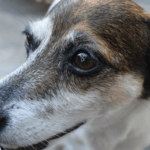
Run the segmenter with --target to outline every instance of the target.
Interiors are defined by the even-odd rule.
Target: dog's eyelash
[[[23,35],[27,35],[31,36],[32,35],[28,29],[27,29],[23,31],[22,32]]]
[[[27,36],[27,38],[25,42],[25,45],[27,53],[27,58],[29,56],[30,52],[33,52],[37,47],[38,49],[39,44],[40,46],[40,41],[36,40],[35,41],[34,35],[29,31],[31,30],[26,29],[21,33],[26,36]]]

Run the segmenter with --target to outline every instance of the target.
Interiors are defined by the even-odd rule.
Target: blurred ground
[[[48,7],[49,6],[44,3],[35,3],[34,1],[30,0],[0,0],[0,78],[1,78],[8,74],[17,68],[24,62],[26,58],[26,54],[24,46],[24,37],[21,33],[30,20],[33,20],[44,15]],[[136,2],[140,4],[145,10],[150,11],[150,0],[133,0]]]

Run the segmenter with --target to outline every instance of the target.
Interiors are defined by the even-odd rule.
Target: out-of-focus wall
[[[132,0],[137,3],[147,11],[150,11],[150,0]]]
[[[43,16],[47,10],[49,5],[48,5],[44,3],[37,3],[33,0],[0,0],[0,78],[1,78],[10,73],[20,66],[21,64],[25,62],[26,58],[26,52],[24,46],[25,37],[21,33],[25,28],[29,21],[32,21],[38,18]]]
[[[51,4],[53,0],[34,0],[37,2],[44,2],[48,4]]]

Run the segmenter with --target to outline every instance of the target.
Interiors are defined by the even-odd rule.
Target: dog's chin
[[[85,124],[86,121],[85,121],[83,122],[82,122],[78,124],[73,127],[68,129],[63,132],[59,133],[58,134],[51,137],[50,138],[40,142],[39,143],[24,147],[9,146],[7,145],[2,144],[1,146],[1,150],[42,150],[48,147],[50,143],[50,145],[51,145],[53,141],[62,137],[77,129],[81,126]]]

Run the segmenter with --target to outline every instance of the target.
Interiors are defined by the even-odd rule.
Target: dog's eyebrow
[[[92,41],[90,37],[89,39],[89,36],[85,33],[82,31],[75,31],[77,32],[73,31],[73,33],[69,34],[66,36],[66,41],[67,39],[69,43],[70,42],[72,41],[79,45],[84,44],[91,43]]]
[[[93,49],[94,52],[100,54],[100,52],[95,48],[96,49],[91,48],[94,46],[92,45],[95,45],[92,39],[91,38],[90,39],[88,35],[83,32],[79,32],[75,34],[74,33],[74,38],[70,37],[67,37],[67,42],[65,42],[66,44],[65,43],[65,48],[63,52],[63,54],[68,54],[73,48],[74,47],[80,47],[84,46],[82,47],[87,47],[91,49]]]
[[[29,28],[30,27],[26,27],[26,28],[23,32],[22,30],[22,34],[27,35],[31,35],[32,34]]]

